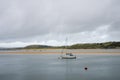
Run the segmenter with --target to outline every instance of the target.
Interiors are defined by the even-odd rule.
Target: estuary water
[[[0,54],[0,80],[120,80],[120,55],[111,55],[105,54],[106,55],[99,54],[101,55],[83,54],[76,54],[77,58],[78,59],[59,59],[57,58],[61,55],[59,54]],[[88,70],[83,69],[87,66]]]

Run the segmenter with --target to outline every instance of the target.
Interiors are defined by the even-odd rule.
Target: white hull
[[[61,56],[62,59],[76,59],[76,56]]]
[[[61,56],[62,59],[76,59],[76,56],[71,53],[66,53],[66,54]]]

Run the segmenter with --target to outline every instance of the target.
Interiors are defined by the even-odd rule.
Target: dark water
[[[67,60],[63,60],[57,58],[61,55],[57,54],[46,54],[48,55],[42,54],[34,55],[26,54],[28,55],[8,54],[0,54],[0,80],[120,80],[120,55],[82,55],[78,54],[77,57],[77,59]],[[84,67],[88,67],[88,70],[84,70]]]

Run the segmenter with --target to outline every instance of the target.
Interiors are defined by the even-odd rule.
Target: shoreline
[[[38,50],[32,49],[30,50],[7,50],[3,51],[5,50],[1,51],[0,50],[0,54],[62,54],[62,51],[64,53],[68,52],[66,53],[80,54],[114,54],[112,55],[116,54],[114,55],[119,54],[120,56],[120,49],[71,49],[67,50],[57,49],[42,49]]]
[[[0,54],[63,54],[65,53],[57,52],[0,52]],[[73,52],[73,54],[99,54],[97,55],[101,54],[105,54],[116,55],[120,55],[120,52]]]

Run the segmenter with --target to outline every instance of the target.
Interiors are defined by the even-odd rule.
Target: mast
[[[68,38],[66,37],[65,41],[65,45],[64,45],[62,50],[61,53],[62,54],[63,54],[65,50],[66,53],[67,45]]]

